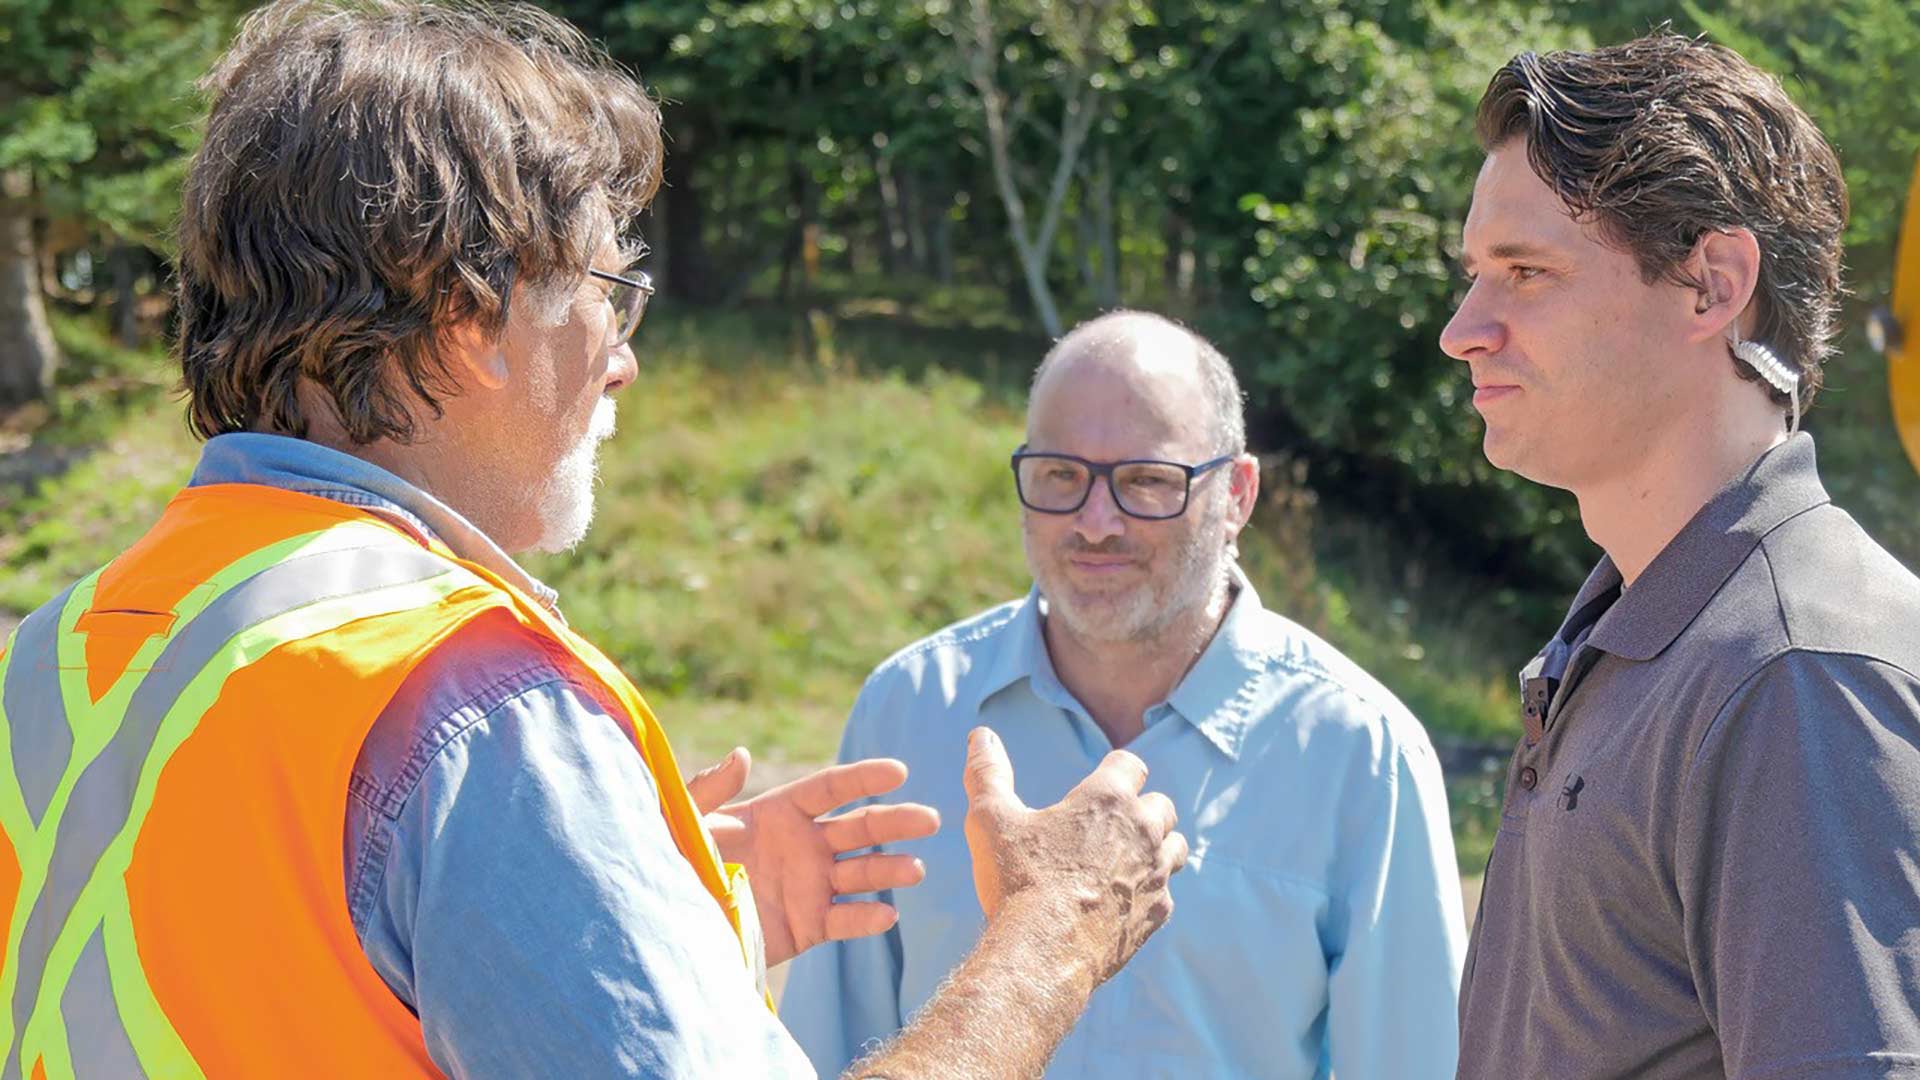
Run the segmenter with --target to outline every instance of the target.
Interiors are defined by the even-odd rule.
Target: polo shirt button
[[[1523,767],[1519,774],[1518,780],[1522,788],[1531,791],[1537,786],[1537,771],[1531,767]]]

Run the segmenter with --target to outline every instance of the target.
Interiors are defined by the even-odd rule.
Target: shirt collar
[[[1768,451],[1715,495],[1654,559],[1631,587],[1625,589],[1594,626],[1588,643],[1629,660],[1647,661],[1662,653],[1697,616],[1767,534],[1791,518],[1831,501],[1817,476],[1814,440],[1803,431]],[[1621,583],[1621,575],[1609,557],[1603,557],[1572,607],[1574,614]]]
[[[259,484],[323,497],[384,513],[431,539],[437,539],[457,556],[480,565],[533,598],[558,617],[558,593],[530,575],[478,528],[431,494],[371,462],[307,440],[272,434],[242,432],[217,435],[205,444],[188,487],[227,483]]]
[[[1256,623],[1264,609],[1255,589],[1236,564],[1229,569],[1238,592],[1212,641],[1165,701],[1175,715],[1193,726],[1232,760],[1237,760],[1253,719],[1251,707],[1268,669],[1271,649],[1260,645]],[[1057,676],[1046,648],[1042,624],[1045,602],[1035,585],[1012,613],[1006,646],[997,651],[981,679],[976,711],[995,695],[1025,679],[1036,697],[1062,708],[1081,708]]]
[[[1236,564],[1230,569],[1237,592],[1218,630],[1202,654],[1170,694],[1167,702],[1176,714],[1196,728],[1230,759],[1236,761],[1254,719],[1253,707],[1269,671],[1272,648],[1270,631],[1263,646],[1259,624],[1264,608],[1256,591]]]
[[[1057,677],[1045,645],[1042,623],[1045,612],[1045,602],[1036,584],[1015,607],[1006,626],[1003,646],[996,650],[980,681],[976,711],[994,696],[1023,680],[1028,681],[1036,695],[1062,707],[1070,707],[1074,702]]]

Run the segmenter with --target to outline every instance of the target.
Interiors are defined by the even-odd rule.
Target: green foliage
[[[1006,598],[1022,589],[1019,546],[1006,527],[1004,459],[1019,439],[1018,418],[984,404],[977,383],[935,373],[916,383],[823,374],[769,379],[766,368],[721,373],[679,358],[651,360],[645,386],[627,394],[620,436],[608,451],[593,543],[567,556],[536,561],[535,569],[563,591],[573,621],[608,650],[641,685],[666,697],[847,705],[864,669],[920,634]]]
[[[28,612],[141,536],[190,471],[196,447],[167,391],[172,381],[159,350],[128,351],[115,345],[95,322],[55,316],[55,336],[68,359],[51,409],[20,410],[0,425],[0,446],[9,452],[0,457],[0,611]],[[34,482],[35,474],[49,474],[43,482]]]
[[[767,756],[816,761],[831,755],[845,711],[869,668],[918,636],[1024,592],[1028,583],[1004,462],[1022,436],[1019,397],[955,372],[977,368],[979,352],[965,333],[840,318],[835,333],[842,366],[824,371],[792,328],[801,313],[764,311],[751,320],[665,313],[643,333],[641,379],[621,396],[621,432],[604,452],[599,514],[588,542],[570,554],[528,559],[529,568],[560,590],[569,618],[621,664],[645,690],[683,749],[698,759],[742,741]],[[1243,562],[1268,604],[1329,638],[1394,689],[1438,736],[1500,739],[1513,728],[1512,669],[1541,634],[1523,605],[1435,568],[1409,564],[1380,526],[1317,509],[1294,475],[1271,471],[1260,515],[1242,542]],[[189,472],[198,451],[171,396],[162,357],[118,351],[91,324],[60,320],[62,343],[79,358],[63,391],[63,409],[34,431],[27,454],[54,447],[68,468],[30,485],[0,482],[0,611],[26,612],[139,538]],[[924,365],[912,376],[886,371],[879,362],[911,340]]]
[[[1267,313],[1262,327],[1237,333],[1237,351],[1254,412],[1308,445],[1344,460],[1333,485],[1398,474],[1402,486],[1446,495],[1421,507],[1431,516],[1425,524],[1469,556],[1524,555],[1529,564],[1500,567],[1527,577],[1573,582],[1591,556],[1566,499],[1493,470],[1479,453],[1480,426],[1469,405],[1470,385],[1464,366],[1444,358],[1435,343],[1458,298],[1454,267],[1460,230],[1481,156],[1472,136],[1472,112],[1491,72],[1510,56],[1517,41],[1539,49],[1586,44],[1580,33],[1554,25],[1541,9],[1508,5],[1400,7],[1409,24],[1397,33],[1335,5],[1325,5],[1319,23],[1296,38],[1312,103],[1278,132],[1282,159],[1300,162],[1285,184],[1242,197],[1256,247],[1244,262],[1252,297]]]
[[[1821,444],[1823,478],[1838,502],[1910,566],[1920,565],[1920,478],[1902,453],[1892,422],[1884,359],[1869,349],[1862,332],[1866,310],[1887,300],[1891,292],[1894,246],[1920,144],[1920,82],[1912,78],[1913,58],[1920,53],[1920,9],[1902,0],[1804,0],[1763,4],[1742,0],[1733,4],[1689,5],[1690,16],[1712,37],[1783,77],[1790,93],[1814,118],[1837,151],[1848,184],[1851,212],[1846,238],[1847,283],[1853,294],[1844,310],[1839,354],[1827,363],[1827,387],[1807,422]]]
[[[75,219],[129,241],[164,249],[166,230],[175,212],[186,155],[197,140],[201,104],[193,89],[231,25],[232,12],[225,3],[183,8],[160,0],[0,0],[0,89],[0,169],[27,168],[34,176],[43,214]]]

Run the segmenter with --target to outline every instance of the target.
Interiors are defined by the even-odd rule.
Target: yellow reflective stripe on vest
[[[216,699],[229,676],[280,646],[365,618],[427,606],[479,579],[375,526],[345,524],[271,545],[229,564],[180,602],[170,632],[145,642],[126,671],[96,704],[85,688],[84,637],[72,629],[92,600],[97,574],[76,587],[61,613],[56,641],[63,707],[72,735],[72,754],[39,823],[31,822],[14,767],[11,722],[0,711],[0,819],[20,856],[22,874],[0,984],[0,999],[11,1004],[0,1016],[8,1050],[0,1080],[21,1076],[39,1058],[53,1080],[85,1064],[109,1066],[94,1053],[113,1054],[116,1042],[96,1042],[100,1026],[121,1028],[143,1071],[152,1076],[199,1075],[199,1070],[155,1000],[138,960],[124,876],[161,772]],[[96,993],[68,994],[77,980],[97,980],[96,941],[114,1003],[112,1016]],[[72,1048],[67,1035],[69,1009],[89,1042]],[[8,664],[33,663],[37,658],[8,655]],[[70,801],[88,812],[67,816]]]

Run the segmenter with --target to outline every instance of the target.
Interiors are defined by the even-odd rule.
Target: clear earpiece
[[[1801,415],[1798,392],[1799,374],[1778,357],[1770,347],[1758,341],[1741,339],[1737,330],[1729,327],[1728,338],[1735,357],[1755,370],[1766,383],[1789,396],[1791,406],[1790,433],[1798,431]]]

